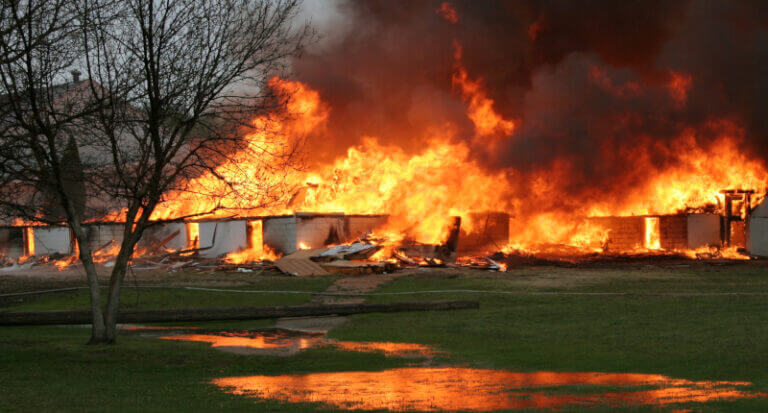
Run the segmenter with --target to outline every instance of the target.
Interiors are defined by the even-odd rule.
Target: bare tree
[[[67,222],[79,240],[85,238],[82,222],[83,184],[77,181],[77,173],[71,173],[71,166],[77,163],[77,150],[72,132],[93,107],[82,95],[87,89],[84,82],[64,82],[77,61],[83,54],[78,41],[78,19],[72,4],[66,0],[4,0],[0,14],[0,55],[5,56],[0,62],[0,85],[3,93],[0,99],[0,204],[5,215],[48,224]],[[95,267],[87,243],[81,243],[80,258],[86,271],[91,294],[91,308],[93,312],[93,327],[92,342],[100,341],[106,333]]]
[[[152,213],[170,191],[187,191],[190,179],[206,171],[215,171],[214,166],[234,152],[252,149],[244,138],[248,129],[258,127],[247,120],[273,103],[264,81],[286,69],[286,59],[298,53],[313,34],[307,22],[297,25],[294,21],[299,9],[299,0],[130,0],[118,2],[84,0],[72,2],[70,11],[77,17],[75,23],[63,29],[67,34],[61,43],[74,48],[68,65],[79,65],[90,79],[83,84],[88,94],[76,93],[73,104],[62,104],[61,97],[50,99],[51,113],[71,113],[64,126],[51,132],[45,159],[25,162],[55,177],[38,179],[33,183],[56,188],[56,200],[66,207],[65,219],[72,229],[80,247],[80,257],[88,273],[94,318],[92,343],[114,342],[121,287],[132,254],[145,229],[152,224]],[[95,272],[79,212],[61,160],[63,152],[73,153],[73,145],[82,168],[87,204],[120,211],[119,218],[123,225],[123,238],[111,274],[106,304],[102,307]],[[39,126],[21,122],[37,110],[26,101],[10,119],[8,130],[20,129],[23,133],[7,140],[8,156],[14,143],[28,151],[38,145]],[[295,154],[295,148],[288,145],[278,152],[256,151],[253,156],[273,156],[275,164],[288,168]],[[13,191],[41,185],[26,185],[21,168],[2,183],[3,190]],[[11,206],[17,212],[31,204],[19,202]],[[50,84],[42,84],[35,89],[54,90]],[[40,217],[39,211],[29,210],[24,215]],[[265,202],[280,198],[268,195]]]

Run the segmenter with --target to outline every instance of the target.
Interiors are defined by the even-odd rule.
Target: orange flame
[[[657,250],[661,249],[660,219],[657,217],[645,217],[644,220],[645,229],[644,248],[651,250]]]
[[[453,77],[453,84],[459,88],[468,107],[468,116],[475,126],[475,142],[490,145],[488,150],[492,151],[498,140],[506,138],[514,132],[515,125],[513,121],[502,118],[493,108],[494,101],[488,98],[482,85],[482,79],[471,80],[461,61],[462,53],[461,45],[454,41],[454,56],[456,60],[456,72]]]
[[[562,244],[598,252],[607,237],[606,230],[582,220],[586,216],[671,214],[687,208],[722,203],[721,188],[753,188],[759,193],[765,193],[768,173],[762,163],[744,154],[739,147],[744,131],[730,121],[719,121],[710,125],[721,137],[708,144],[701,143],[694,130],[687,130],[666,149],[677,162],[672,166],[658,166],[643,152],[630,148],[619,156],[633,162],[638,174],[642,174],[625,197],[617,198],[598,198],[574,211],[557,212],[555,195],[571,178],[573,168],[567,160],[556,161],[549,169],[538,170],[523,194],[510,185],[510,176],[527,176],[526,172],[512,169],[490,172],[470,157],[470,146],[456,139],[456,128],[449,125],[431,131],[422,150],[416,153],[408,153],[400,147],[383,145],[374,137],[364,137],[359,145],[348,148],[346,155],[327,165],[319,165],[305,172],[274,170],[266,174],[260,161],[236,152],[231,161],[217,167],[217,174],[235,182],[238,193],[258,192],[261,179],[286,181],[298,188],[290,203],[258,209],[262,215],[301,211],[364,214],[384,213],[390,216],[389,225],[381,232],[429,243],[442,243],[450,216],[462,216],[462,229],[472,231],[473,225],[469,213],[475,211],[506,211],[515,216],[511,229],[510,248],[530,250],[544,244]],[[280,139],[292,139],[324,128],[329,113],[317,93],[301,83],[273,79],[269,84],[294,95],[287,106],[291,120],[280,122],[264,116],[253,121],[264,126],[260,131],[247,136],[251,145],[281,146]],[[514,132],[514,123],[496,114],[479,81],[473,81],[460,66],[455,79],[465,97],[470,118],[474,120],[478,137],[487,132],[502,136]],[[229,214],[247,205],[229,190],[215,199],[184,194],[173,197],[157,211],[159,216],[201,213],[217,203],[227,206]],[[217,179],[204,175],[192,181],[191,186],[211,186]],[[628,94],[631,86],[615,86],[596,73],[596,79],[606,86]],[[253,209],[241,209],[241,215],[254,215]],[[657,239],[648,244],[657,249]]]
[[[248,248],[242,251],[229,253],[225,258],[225,261],[236,264],[256,261],[269,260],[276,260],[281,256],[263,242],[263,222],[260,220],[248,221],[248,228],[249,237]]]

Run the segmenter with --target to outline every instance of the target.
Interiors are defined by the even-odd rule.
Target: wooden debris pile
[[[300,250],[283,257],[275,262],[275,266],[284,273],[297,276],[303,276],[337,274],[362,274],[390,272],[396,270],[397,266],[388,262],[369,260],[372,256],[382,248],[380,245],[371,244],[360,242],[312,249]]]
[[[215,257],[209,257],[217,236],[215,228],[210,246],[178,249],[167,247],[171,245],[199,245],[196,241],[180,243],[178,237],[184,237],[179,230],[157,239],[142,240],[129,264],[133,270],[192,271],[243,273],[281,272],[293,276],[315,276],[333,274],[350,275],[393,272],[402,269],[435,268],[467,268],[492,271],[505,271],[509,265],[509,256],[499,253],[489,256],[457,257],[461,220],[456,216],[448,230],[446,241],[441,244],[426,244],[407,239],[395,242],[387,239],[379,239],[368,233],[350,243],[326,246],[321,248],[301,249],[274,261],[264,259],[245,262],[235,262],[225,254]],[[37,265],[52,264],[60,269],[79,264],[76,249],[74,253],[39,257],[33,256],[10,260],[0,257],[0,271],[25,270]],[[113,239],[93,249],[94,259],[100,266],[111,267],[120,247],[120,242]]]

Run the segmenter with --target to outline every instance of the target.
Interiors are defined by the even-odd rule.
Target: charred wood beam
[[[118,312],[117,322],[122,323],[181,322],[210,321],[247,320],[293,317],[321,316],[416,311],[441,311],[479,308],[479,303],[475,301],[459,300],[455,301],[434,301],[379,303],[339,304],[288,306],[250,307],[228,307],[164,309],[124,310]],[[74,311],[0,311],[0,326],[14,326],[90,324],[92,320],[91,312],[87,310],[78,310]]]

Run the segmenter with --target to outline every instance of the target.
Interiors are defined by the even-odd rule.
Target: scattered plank
[[[180,230],[176,230],[176,231],[169,235],[154,246],[152,247],[157,250],[158,250],[162,248],[172,240],[177,237],[180,233]]]
[[[367,259],[382,248],[381,246],[377,245],[367,244],[355,242],[351,244],[328,247],[327,250],[312,257],[314,261],[329,261],[341,259],[348,260],[358,260]]]
[[[275,266],[283,272],[290,275],[299,276],[329,275],[329,273],[318,264],[311,260],[311,258],[327,251],[329,248],[316,248],[314,249],[299,250],[281,258],[275,262]]]

